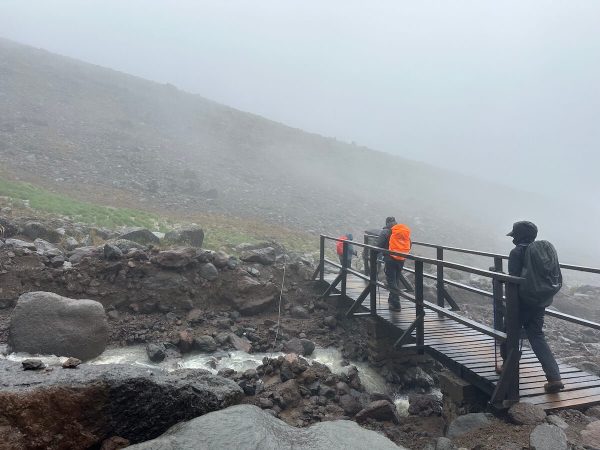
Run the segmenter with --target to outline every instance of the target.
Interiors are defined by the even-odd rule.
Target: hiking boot
[[[556,393],[563,389],[564,389],[564,385],[562,381],[561,380],[557,380],[555,381],[551,381],[547,382],[544,386],[544,390],[548,393]]]
[[[390,302],[388,307],[389,307],[390,310],[395,311],[401,311],[401,305],[398,303],[392,303]]]

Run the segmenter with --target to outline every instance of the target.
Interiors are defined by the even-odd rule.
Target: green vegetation
[[[152,230],[165,232],[173,228],[175,223],[180,221],[174,218],[167,218],[148,212],[127,208],[105,206],[73,199],[65,195],[54,193],[28,183],[9,180],[0,176],[0,197],[8,197],[14,209],[22,208],[25,204],[39,214],[66,216],[78,222],[96,226],[114,229],[121,226],[142,227]],[[242,243],[254,243],[271,240],[280,243],[290,250],[306,253],[318,252],[318,237],[305,233],[261,222],[224,216],[203,214],[187,217],[185,222],[196,223],[205,230],[205,247],[211,249],[225,248],[229,250]]]
[[[71,217],[73,220],[88,224],[111,228],[122,226],[141,226],[152,230],[161,229],[166,229],[166,223],[157,216],[146,212],[125,208],[116,208],[97,205],[72,199],[63,195],[53,193],[28,183],[11,181],[0,177],[0,195],[19,200],[27,201],[29,207],[37,211]]]

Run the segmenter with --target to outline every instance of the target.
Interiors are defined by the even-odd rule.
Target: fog
[[[600,107],[600,1],[507,1],[501,2],[383,1],[366,3],[357,1],[204,1],[114,0],[90,1],[4,0],[0,2],[0,36],[177,87],[230,106],[310,131],[471,175],[545,197],[545,204],[555,206],[534,214],[555,222],[551,225],[555,236],[562,227],[569,235],[582,228],[590,254],[600,247],[590,227],[600,223],[600,209],[595,197],[599,191]],[[522,209],[522,217],[507,217],[506,223],[532,215]],[[571,212],[580,211],[575,221]]]

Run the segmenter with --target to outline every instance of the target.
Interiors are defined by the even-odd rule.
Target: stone
[[[429,390],[435,387],[435,383],[432,377],[419,366],[409,367],[402,375],[401,378],[403,384],[405,388],[421,388],[427,390]]]
[[[304,307],[300,306],[294,306],[290,309],[290,313],[291,317],[301,319],[306,319],[310,318],[310,314],[309,313]]]
[[[584,445],[595,449],[600,448],[600,421],[595,421],[588,424],[585,429],[582,430],[580,434]]]
[[[299,387],[295,379],[291,379],[278,385],[276,385],[274,389],[277,396],[281,398],[284,403],[280,405],[282,408],[286,408],[296,406],[301,399],[301,396],[299,391]]]
[[[145,252],[148,248],[144,245],[127,239],[112,239],[108,241],[108,243],[117,247],[124,253],[122,254],[127,254],[135,250],[137,250],[141,252]]]
[[[456,447],[453,445],[451,440],[446,437],[439,437],[436,439],[435,446],[435,450],[454,450]]]
[[[30,292],[20,296],[10,318],[8,344],[9,351],[72,357],[87,360],[98,356],[105,350],[108,339],[108,325],[103,306],[97,301],[81,299],[75,300],[52,293],[46,292]]]
[[[167,232],[165,235],[165,241],[176,244],[184,245],[188,245],[197,248],[201,248],[203,243],[204,237],[205,235],[203,229],[199,227],[187,227],[189,228],[184,228]]]
[[[99,365],[81,364],[77,370],[23,371],[20,363],[0,359],[0,372],[2,376],[2,388],[0,392],[0,423],[14,426],[18,440],[10,448],[19,449],[42,448],[99,448],[103,441],[114,436],[119,436],[133,443],[143,442],[160,435],[173,425],[237,403],[243,398],[243,392],[236,383],[202,370],[180,370],[168,372],[153,368],[130,365]]]
[[[240,259],[245,262],[252,263],[257,263],[263,265],[273,265],[276,261],[276,250],[272,247],[267,247],[265,248],[254,249],[243,251],[241,254]]]
[[[508,411],[508,414],[512,422],[518,425],[531,425],[543,423],[546,419],[546,414],[544,409],[539,406],[530,403],[520,402],[511,406]]]
[[[326,316],[323,321],[324,325],[325,325],[332,330],[336,328],[337,326],[337,320],[332,316]]]
[[[395,423],[399,423],[399,419],[397,413],[395,405],[385,400],[379,400],[370,403],[367,407],[363,409],[356,414],[355,418],[358,423],[363,423],[368,419],[372,419],[380,421],[391,421]]]
[[[62,363],[62,367],[66,369],[74,369],[78,367],[82,362],[80,359],[72,357],[71,357]]]
[[[63,243],[63,247],[68,251],[72,251],[78,247],[79,247],[80,243],[73,237],[70,236],[65,239]]]
[[[345,414],[352,418],[356,414],[361,410],[361,406],[359,402],[353,396],[348,394],[340,395],[339,404],[343,409]]]
[[[557,426],[565,431],[569,426],[566,421],[562,419],[562,418],[556,415],[547,415],[546,420],[549,424]]]
[[[213,281],[218,278],[219,273],[217,268],[216,267],[216,266],[211,263],[205,263],[200,266],[199,273],[200,277],[201,277],[209,281]]]
[[[283,349],[285,352],[292,353],[305,356],[312,354],[315,348],[315,344],[311,341],[306,339],[293,338],[283,343]]]
[[[146,245],[151,244],[156,245],[160,244],[160,240],[155,234],[148,230],[140,227],[132,228],[127,230],[119,236],[119,239],[124,239],[129,240],[135,242],[139,244]]]
[[[59,256],[63,256],[63,252],[57,247],[49,242],[39,238],[34,240],[34,244],[36,249],[36,253],[42,256],[45,256],[51,258]]]
[[[237,350],[248,353],[252,350],[252,345],[250,341],[245,337],[239,337],[233,333],[229,333],[229,341],[233,347]]]
[[[434,395],[429,395],[409,394],[409,405],[408,412],[412,415],[416,415],[421,417],[438,416],[442,415],[442,400]]]
[[[190,352],[193,348],[194,344],[194,339],[192,335],[189,331],[180,331],[178,334],[177,346],[182,353]]]
[[[146,346],[146,352],[148,357],[150,361],[158,363],[162,362],[166,356],[166,350],[164,344],[157,344],[151,343]]]
[[[77,264],[81,262],[85,258],[94,258],[100,254],[100,250],[96,247],[90,246],[80,247],[76,248],[70,256],[68,261],[73,264]]]
[[[11,238],[5,240],[5,245],[9,247],[24,249],[35,251],[37,250],[35,244],[30,242],[25,241],[18,239]]]
[[[103,250],[104,258],[111,261],[118,260],[123,258],[123,253],[120,248],[113,244],[107,243],[103,246]]]
[[[564,431],[557,426],[546,424],[542,424],[536,426],[530,435],[530,450],[567,450],[568,448],[566,435]]]
[[[214,338],[211,336],[205,335],[199,337],[194,340],[194,349],[198,350],[198,351],[207,353],[211,353],[217,350],[217,345]]]
[[[228,254],[222,251],[219,251],[214,254],[213,260],[213,264],[218,268],[222,268],[226,267],[229,261],[230,257]]]
[[[61,239],[61,235],[55,230],[50,228],[43,224],[39,222],[33,221],[29,221],[23,226],[22,234],[32,240],[34,240],[39,238],[47,241],[51,243],[59,243]]]
[[[171,269],[182,268],[192,263],[196,255],[196,251],[191,248],[180,248],[182,249],[177,249],[161,251],[150,260],[155,264],[161,267]]]
[[[120,318],[120,314],[118,310],[112,310],[107,313],[107,317],[112,320],[119,320]]]
[[[314,352],[315,348],[315,344],[313,341],[306,339],[300,339],[301,342],[303,347],[303,355],[305,356],[309,356]]]
[[[262,297],[238,297],[233,300],[234,306],[241,314],[246,316],[258,314],[265,311],[271,309],[275,305],[276,301],[275,295],[269,295]]]
[[[22,366],[24,370],[40,370],[45,368],[46,367],[44,363],[41,360],[37,359],[29,358],[31,359],[26,359],[22,361]]]
[[[453,439],[463,435],[464,434],[481,428],[490,424],[492,422],[486,413],[470,413],[465,415],[460,416],[453,421],[448,428],[447,435],[448,438]]]
[[[594,406],[589,408],[588,408],[585,413],[587,416],[595,418],[600,419],[600,406]]]
[[[119,450],[128,447],[131,443],[130,441],[124,438],[118,436],[114,436],[106,440],[101,444],[100,450]]]
[[[403,449],[379,433],[362,428],[354,422],[346,420],[328,421],[301,428],[291,426],[273,416],[273,410],[263,410],[253,405],[238,405],[226,409],[208,414],[175,426],[159,438],[129,447],[132,450],[176,449],[184,450],[201,448],[212,449],[246,449],[279,450],[308,449],[313,450],[330,450],[334,448],[349,450],[364,450],[367,442],[369,450],[399,450]]]

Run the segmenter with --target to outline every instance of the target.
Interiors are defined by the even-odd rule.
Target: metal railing
[[[495,405],[509,405],[519,400],[519,361],[522,353],[519,344],[521,332],[518,301],[519,286],[524,279],[503,273],[503,262],[508,256],[494,253],[413,241],[413,246],[427,247],[436,249],[436,259],[408,253],[395,252],[368,244],[321,235],[319,264],[313,277],[324,281],[325,265],[337,268],[339,272],[322,296],[329,296],[338,286],[342,296],[347,297],[347,276],[350,274],[365,281],[367,285],[345,314],[354,316],[368,296],[370,305],[368,315],[377,318],[377,287],[387,287],[378,278],[378,254],[400,256],[414,263],[414,269],[404,267],[406,271],[414,274],[414,296],[402,290],[388,289],[392,292],[415,303],[416,318],[395,344],[402,345],[415,333],[416,347],[421,354],[424,350],[425,309],[431,310],[493,338],[497,342],[504,343],[506,357],[501,375],[492,394],[491,403]],[[446,285],[494,299],[494,328],[457,314],[459,307],[447,290]],[[492,281],[492,292],[444,278],[444,269],[452,269],[460,272],[482,276]],[[488,270],[444,260],[445,252],[456,252],[493,258],[493,267]],[[368,253],[368,274],[362,273],[347,266],[349,245],[365,249]],[[556,311],[547,310],[546,313],[550,316],[591,328],[600,329],[600,324]],[[326,241],[343,243],[343,252],[340,265],[326,257]],[[436,280],[436,304],[424,299],[423,283],[425,278]],[[600,274],[600,269],[564,264],[560,268]],[[426,273],[423,268],[427,264],[436,267],[436,274]],[[446,308],[447,302],[451,309]]]

